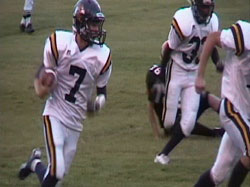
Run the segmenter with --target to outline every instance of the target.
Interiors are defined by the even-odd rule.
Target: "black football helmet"
[[[191,0],[191,5],[193,13],[193,15],[198,24],[208,24],[212,16],[212,15],[214,8],[214,0]]]
[[[79,34],[81,38],[91,44],[95,44],[100,45],[104,44],[106,36],[106,31],[102,29],[104,21],[105,21],[105,17],[101,10],[99,3],[95,0],[79,0],[76,4],[74,9],[73,18],[73,31]]]

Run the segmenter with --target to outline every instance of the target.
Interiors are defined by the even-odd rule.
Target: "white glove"
[[[103,94],[101,94],[96,97],[94,102],[88,102],[87,109],[88,112],[97,112],[101,110],[104,106],[106,101],[105,95]]]

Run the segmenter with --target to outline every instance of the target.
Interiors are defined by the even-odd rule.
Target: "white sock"
[[[34,160],[33,161],[31,165],[31,169],[30,167],[31,171],[35,172],[36,165],[42,161],[40,159],[36,159]]]

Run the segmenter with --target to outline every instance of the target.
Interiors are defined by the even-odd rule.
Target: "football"
[[[54,70],[50,69],[44,69],[40,72],[40,76],[41,84],[44,86],[49,87],[53,87],[55,85],[56,81],[56,74]]]

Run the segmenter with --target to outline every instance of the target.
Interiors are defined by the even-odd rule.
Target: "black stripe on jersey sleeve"
[[[240,56],[244,51],[244,39],[243,35],[242,30],[239,24],[237,23],[238,24],[233,24],[231,27],[231,31],[232,31],[235,43],[236,49],[236,53],[234,53],[238,56]]]

